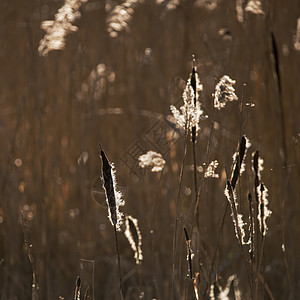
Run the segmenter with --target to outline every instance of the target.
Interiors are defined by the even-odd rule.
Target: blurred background
[[[184,163],[178,230],[182,236],[184,224],[191,235],[193,250],[197,257],[194,263],[194,272],[200,272],[200,295],[204,292],[226,203],[224,188],[240,135],[245,133],[252,145],[246,160],[246,171],[239,183],[238,201],[242,212],[248,213],[247,193],[253,191],[253,174],[251,168],[251,153],[257,149],[264,160],[263,180],[269,191],[269,202],[272,214],[268,221],[269,230],[264,243],[262,275],[274,299],[295,299],[299,292],[299,250],[300,110],[300,21],[297,30],[297,20],[300,16],[300,1],[279,1],[129,0],[125,1],[101,0],[96,1],[0,0],[0,137],[1,141],[0,164],[1,176],[0,213],[0,294],[2,299],[73,299],[76,278],[80,273],[84,285],[89,287],[88,299],[119,299],[114,231],[107,217],[107,208],[100,175],[99,143],[115,166],[118,183],[126,203],[122,211],[138,219],[143,241],[142,247],[144,259],[141,266],[136,267],[131,248],[123,233],[118,233],[126,299],[170,299],[172,276],[172,246],[180,173],[184,152],[184,135],[168,118],[171,104],[181,105],[181,96],[192,67],[192,54],[203,86],[200,101],[207,119],[201,122],[196,147],[197,165],[203,166],[213,117],[215,121],[209,159],[218,161],[219,179],[208,178],[203,182],[199,202],[198,231],[193,220],[184,219],[194,195],[192,144],[187,140],[187,155]],[[228,210],[225,218],[213,273],[223,288],[230,275],[236,274],[243,299],[250,299],[245,265]],[[194,299],[192,285],[187,275],[185,240],[179,239],[176,259],[174,299]],[[223,110],[212,113],[214,87],[224,74],[236,80],[235,88],[239,100],[229,104]],[[159,151],[167,162],[162,175],[138,168],[138,156],[149,150]],[[32,266],[34,266],[39,287],[38,296],[32,296]],[[270,299],[270,294],[259,284],[258,299]],[[23,231],[31,245],[33,263],[29,261]],[[199,181],[202,174],[199,166]],[[21,210],[24,221],[22,227]]]

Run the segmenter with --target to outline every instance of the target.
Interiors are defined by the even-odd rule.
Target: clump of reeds
[[[131,216],[126,216],[125,223],[126,226],[125,235],[129,242],[131,247],[134,252],[134,257],[136,261],[136,264],[141,264],[141,263],[143,259],[142,248],[141,249],[142,243],[142,238],[140,230],[138,226],[138,222],[137,219],[136,219]]]

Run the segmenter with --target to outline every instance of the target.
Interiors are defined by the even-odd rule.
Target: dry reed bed
[[[30,1],[17,3],[2,1],[1,55],[0,108],[1,155],[0,254],[0,299],[52,299],[76,297],[102,299],[120,299],[114,231],[108,222],[105,195],[100,178],[99,142],[116,168],[118,182],[126,204],[122,209],[126,214],[127,225],[137,218],[142,240],[143,261],[135,252],[140,246],[138,231],[132,231],[133,244],[129,244],[125,234],[125,223],[118,238],[124,293],[126,299],[137,299],[140,294],[146,299],[169,299],[172,292],[174,299],[183,299],[224,296],[240,289],[242,297],[260,299],[266,295],[279,299],[292,298],[298,292],[299,264],[296,253],[300,252],[295,237],[299,235],[299,208],[297,183],[299,179],[299,96],[299,57],[298,2],[261,4],[264,14],[252,15],[249,2],[240,24],[234,3],[229,5],[222,0],[208,5],[203,1],[177,5],[175,1],[131,2],[127,5],[128,15],[121,27],[110,27],[123,29],[112,37],[107,33],[108,23],[117,11],[113,1],[107,1],[106,7],[98,1],[84,3],[74,10],[76,17],[68,20],[79,29],[68,27],[62,51],[49,51],[47,57],[38,56],[38,46],[45,33],[38,27],[44,20],[52,20],[63,3]],[[149,168],[144,174],[140,184],[135,181],[124,161],[132,159],[128,153],[139,140],[145,155],[150,148],[145,138],[156,123],[158,114],[168,121],[161,123],[173,133],[167,118],[170,104],[178,107],[189,73],[194,65],[203,86],[199,99],[205,120],[201,120],[196,143],[186,139],[187,150],[181,178],[180,207],[176,210],[181,168],[185,149],[184,127],[179,141],[170,143],[162,157],[165,161],[162,171],[153,174]],[[225,73],[235,80],[236,95],[239,99],[220,110],[212,109],[215,86]],[[245,157],[246,169],[232,191],[232,155],[244,133],[253,144]],[[263,217],[267,212],[263,205],[257,205],[266,191],[267,186],[269,204],[272,214],[266,221],[267,233]],[[206,166],[215,159],[220,164],[213,170],[220,178],[204,177]],[[243,214],[246,246],[242,242],[242,234],[233,224],[239,225],[239,214]],[[178,216],[175,256],[172,252],[176,212]],[[264,157],[264,173],[258,174],[258,157]],[[230,204],[223,193],[228,179],[229,194]],[[32,282],[36,274],[39,286],[38,295]],[[140,171],[138,158],[135,154],[135,168]],[[254,150],[259,150],[259,155],[250,156]],[[76,281],[77,292],[74,283],[78,273],[81,279]],[[196,60],[191,64],[192,53]]]

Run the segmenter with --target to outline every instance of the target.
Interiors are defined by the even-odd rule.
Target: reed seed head
[[[265,183],[261,183],[258,187],[257,190],[259,202],[258,205],[258,216],[257,216],[259,223],[259,227],[262,234],[264,237],[266,234],[268,229],[266,221],[267,218],[271,216],[272,212],[268,207],[268,198],[267,200],[268,194],[268,190],[264,184]]]
[[[258,15],[265,15],[265,14],[262,8],[262,4],[260,0],[250,0],[247,4],[245,8],[245,11],[248,12]]]
[[[79,10],[82,4],[87,2],[89,0],[65,0],[64,5],[60,8],[55,16],[55,21],[49,20],[41,22],[41,28],[46,32],[45,36],[41,39],[39,44],[38,51],[40,56],[47,56],[50,51],[55,50],[63,50],[65,46],[65,41],[67,34],[73,32],[78,31],[78,27],[71,24],[76,20],[81,17],[80,11]]]
[[[224,193],[230,205],[231,211],[231,216],[233,223],[236,237],[241,244],[244,245],[250,243],[247,241],[245,241],[245,234],[244,227],[245,223],[244,223],[242,214],[238,214],[238,205],[236,193],[233,189],[229,180],[228,179],[227,184]]]
[[[113,164],[109,162],[103,150],[101,148],[102,167],[103,183],[103,187],[105,191],[106,196],[106,200],[108,207],[108,217],[112,225],[115,226],[118,231],[122,230],[120,227],[123,222],[123,215],[120,211],[119,208],[125,204],[122,198],[122,194],[117,190],[116,186],[117,186],[115,173]]]
[[[236,184],[239,177],[241,176],[245,169],[245,158],[247,153],[247,149],[251,146],[251,144],[249,140],[246,136],[242,136],[239,146],[239,150],[233,154],[233,170],[231,178],[231,185],[234,190],[236,185]]]
[[[197,73],[193,67],[190,77],[187,82],[185,89],[182,96],[183,101],[183,105],[181,106],[179,110],[174,106],[172,104],[170,107],[171,112],[177,123],[179,127],[189,130],[191,134],[193,141],[194,142],[199,130],[200,130],[199,121],[207,117],[203,115],[203,111],[201,105],[199,101],[199,92],[203,90],[203,87],[200,81]]]
[[[74,300],[80,300],[81,288],[81,280],[79,275],[76,280],[76,283],[74,296]]]
[[[215,88],[214,99],[214,107],[218,109],[219,110],[225,107],[227,103],[227,102],[231,102],[237,100],[238,100],[238,98],[235,93],[235,90],[233,86],[236,82],[236,81],[231,79],[228,75],[224,75],[216,86]]]
[[[153,151],[148,151],[147,153],[140,156],[139,157],[139,165],[141,168],[150,167],[152,172],[159,172],[163,170],[165,164],[165,160],[163,158],[161,154]]]
[[[126,226],[125,235],[129,242],[131,246],[131,247],[135,254],[134,257],[136,261],[136,264],[141,264],[143,258],[141,246],[142,246],[142,238],[139,227],[138,226],[138,220],[130,216],[126,216],[126,218],[125,222]]]
[[[108,14],[107,21],[106,19],[107,25],[107,31],[109,34],[111,38],[113,38],[118,37],[119,33],[124,30],[129,29],[129,23],[132,19],[133,18],[134,10],[138,3],[142,1],[138,0],[126,0],[121,3],[122,4],[116,5],[113,9],[109,9],[110,11]]]
[[[206,178],[210,177],[213,178],[219,178],[219,174],[215,173],[215,171],[218,165],[219,164],[217,160],[214,160],[213,162],[212,160],[206,169],[204,176]]]

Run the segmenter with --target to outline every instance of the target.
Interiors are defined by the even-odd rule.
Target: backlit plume
[[[267,200],[268,194],[268,190],[264,184],[265,183],[261,183],[257,188],[258,197],[259,201],[258,208],[258,216],[257,216],[259,223],[260,230],[263,236],[265,236],[267,232],[268,228],[267,225],[266,220],[270,215],[271,217],[272,212],[268,207],[268,198]]]
[[[227,102],[231,102],[237,100],[238,100],[238,98],[235,93],[235,88],[232,86],[237,82],[229,77],[230,76],[224,75],[216,86],[215,88],[214,99],[214,107],[218,109],[219,110],[225,107]]]
[[[250,0],[247,4],[245,8],[245,11],[248,12],[255,14],[265,15],[263,14],[265,14],[263,10],[262,9],[262,4],[260,0]]]
[[[126,29],[128,30],[129,28],[128,26],[133,17],[135,6],[141,1],[137,0],[127,0],[125,1],[119,5],[115,6],[109,13],[107,19],[107,32],[109,33],[110,37],[114,38],[118,36],[120,32]]]
[[[200,128],[199,121],[206,118],[206,116],[203,116],[203,110],[201,109],[201,105],[199,101],[199,92],[203,90],[203,87],[200,81],[197,73],[195,71],[194,76],[195,74],[196,92],[196,96],[192,86],[191,81],[192,75],[188,80],[184,91],[182,97],[183,101],[183,105],[178,110],[175,106],[171,105],[170,108],[171,112],[177,123],[179,127],[189,130],[191,134],[194,126],[196,135]]]
[[[103,150],[101,149],[102,168],[103,182],[103,187],[105,191],[106,196],[106,200],[108,207],[108,217],[112,225],[115,226],[116,230],[120,231],[121,229],[120,227],[123,222],[123,215],[120,211],[120,206],[124,206],[124,201],[122,198],[122,193],[117,190],[116,185],[117,187],[115,172],[113,164],[109,162]]]
[[[50,51],[55,50],[63,50],[66,43],[65,39],[66,39],[67,34],[77,31],[78,27],[71,24],[76,20],[81,17],[79,10],[82,5],[89,0],[65,0],[64,5],[60,8],[55,16],[55,21],[51,20],[43,21],[40,27],[46,32],[45,36],[41,39],[39,44],[38,51],[40,56],[47,56]]]
[[[211,162],[208,166],[205,172],[204,177],[207,178],[209,177],[214,178],[219,178],[219,176],[216,172],[215,174],[215,169],[217,168],[218,164],[219,164],[217,160],[213,160],[215,161],[211,161]]]
[[[153,151],[148,151],[147,153],[140,156],[139,157],[139,165],[141,168],[150,167],[152,172],[159,172],[163,170],[165,164],[165,160],[163,158],[161,154]]]

